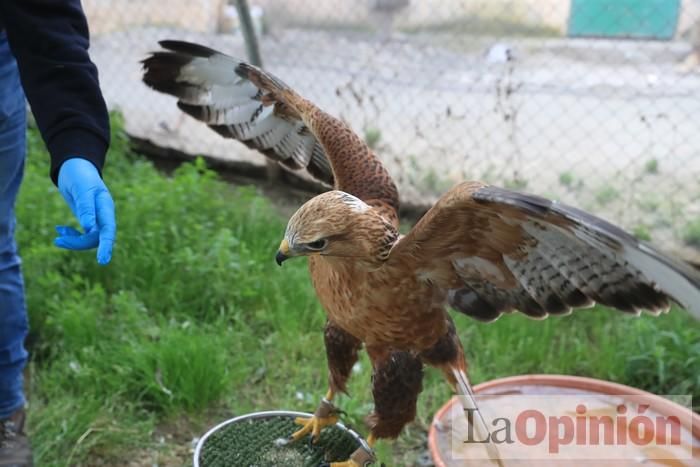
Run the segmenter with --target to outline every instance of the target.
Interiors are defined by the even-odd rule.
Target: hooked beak
[[[283,239],[276,254],[275,259],[276,262],[280,267],[284,261],[289,258],[289,245],[287,240]]]

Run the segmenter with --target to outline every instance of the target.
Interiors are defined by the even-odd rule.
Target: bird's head
[[[279,265],[288,258],[298,256],[320,255],[330,258],[351,258],[370,263],[380,263],[387,259],[390,249],[398,238],[398,231],[373,208],[358,198],[342,191],[329,191],[315,197],[304,204],[289,220],[284,237],[277,253],[276,260]]]

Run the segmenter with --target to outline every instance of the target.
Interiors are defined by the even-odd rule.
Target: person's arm
[[[101,172],[110,138],[108,113],[99,86],[97,69],[88,56],[89,38],[87,22],[79,0],[0,0],[0,17],[6,29],[8,41],[19,67],[21,81],[41,133],[51,157],[50,176],[83,229],[83,233],[69,226],[57,226],[58,237],[55,241],[56,246],[73,250],[91,249],[97,247],[97,259],[100,264],[107,264],[111,259],[116,232],[115,210],[112,198],[101,177]]]
[[[67,159],[77,157],[87,159],[101,172],[109,142],[109,123],[107,109],[99,87],[97,69],[88,56],[89,38],[87,23],[79,0],[1,0],[0,12],[12,51],[18,63],[22,84],[41,133],[51,156],[51,179],[57,184],[60,167]]]

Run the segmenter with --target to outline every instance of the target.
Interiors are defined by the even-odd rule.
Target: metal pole
[[[257,37],[253,25],[247,0],[235,0],[235,4],[239,18],[249,60],[254,66],[262,67],[262,61],[259,49]],[[277,162],[267,159],[266,162],[266,171],[268,181],[275,182],[281,180],[281,168]]]
[[[262,67],[262,62],[258,45],[257,37],[253,25],[247,0],[235,0],[235,4],[239,18],[247,51],[248,59],[254,66]]]

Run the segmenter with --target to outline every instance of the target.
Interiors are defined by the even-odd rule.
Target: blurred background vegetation
[[[113,264],[99,268],[92,252],[68,253],[53,247],[54,227],[73,217],[47,176],[49,160],[36,129],[29,130],[30,155],[18,207],[20,244],[31,320],[29,382],[30,428],[38,466],[189,465],[192,440],[223,419],[250,411],[278,409],[312,411],[327,387],[322,335],[325,317],[314,295],[303,260],[291,262],[280,270],[273,259],[286,222],[285,204],[262,195],[259,188],[233,185],[222,180],[200,160],[180,166],[171,174],[163,174],[150,162],[131,152],[120,115],[113,115],[113,141],[105,174],[116,202],[119,229]],[[684,311],[675,309],[661,317],[632,318],[597,307],[568,317],[540,322],[512,315],[487,326],[456,314],[455,318],[470,364],[474,383],[502,376],[530,373],[564,373],[609,379],[660,394],[692,394],[700,401],[700,329]],[[388,465],[424,465],[426,432],[434,412],[450,397],[450,390],[436,370],[428,370],[416,420],[395,443],[380,443],[379,456]],[[348,412],[343,421],[364,433],[363,417],[371,410],[370,366],[364,355],[357,365],[350,386],[351,398],[342,396],[337,404]]]

